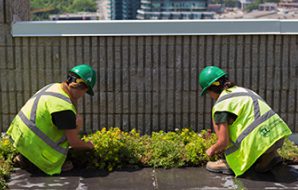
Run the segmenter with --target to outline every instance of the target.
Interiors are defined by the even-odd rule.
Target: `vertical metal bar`
[[[123,55],[122,48],[121,48],[123,45],[123,37],[122,37],[118,40],[120,40],[120,44],[118,45],[120,45],[119,49],[120,49],[119,53],[120,63],[117,64],[120,64],[120,90],[119,88],[120,92],[119,93],[121,94],[120,99],[120,112],[121,110],[120,117],[120,127],[123,131],[124,130],[123,125],[123,112],[124,114],[123,98],[124,94],[123,89]]]
[[[16,111],[15,113],[15,115],[17,111],[18,113],[18,109],[20,109],[20,106],[18,106],[18,94],[19,94],[17,86],[17,80],[19,77],[19,75],[15,73],[17,73],[18,72],[16,68],[16,57],[15,44],[16,46],[15,41],[15,39],[12,39],[12,48],[10,54],[11,54],[13,59],[12,62],[12,63],[14,70],[15,75],[11,78],[15,79],[13,80],[14,92],[13,98],[14,96],[14,100],[15,104],[14,102],[15,107],[14,110]],[[2,99],[0,94],[0,96],[0,102]],[[1,115],[0,118],[1,120]],[[1,121],[0,124],[2,123]],[[1,90],[1,86],[0,88]],[[0,104],[1,105],[1,101]],[[1,106],[0,107],[1,109]]]
[[[142,64],[139,64],[138,62],[138,68],[141,69],[141,79],[142,77],[141,86],[142,86],[141,89],[142,99],[141,97],[142,103],[142,132],[145,134],[147,132],[146,125],[146,92],[145,79],[146,69],[145,71],[146,65],[146,56],[145,58],[146,52],[146,47],[145,49],[146,41],[147,37],[142,37],[138,39],[141,41],[142,48],[141,46],[141,53],[139,58]],[[150,134],[153,131],[149,131]]]
[[[169,61],[169,41],[167,36],[165,36],[164,39],[165,44],[164,45],[164,54],[165,73],[166,77],[164,89],[165,91],[165,97],[164,101],[165,105],[165,111],[164,115],[165,123],[165,130],[168,131],[169,129],[169,121],[168,123],[169,117],[169,110],[168,105],[169,107],[168,100],[168,93],[170,89],[169,88],[169,65],[168,67]]]
[[[112,64],[112,101],[113,99],[112,104],[113,104],[111,116],[112,118],[112,127],[116,127],[115,115],[116,111],[116,95],[115,97],[116,89],[116,64],[117,64],[115,60],[116,59],[115,50],[115,37],[111,37],[111,41],[112,49],[111,47],[112,52],[111,50],[112,62],[111,60]]]
[[[287,102],[288,104],[289,93],[288,82],[284,82],[287,84],[283,84],[284,78],[287,78],[288,75],[284,75],[284,71],[286,71],[288,67],[287,58],[287,52],[285,51],[287,43],[287,39],[286,41],[287,36],[281,36],[280,40],[280,47],[279,52],[280,50],[279,65],[279,72],[280,78],[278,82],[279,82],[280,90],[279,97],[280,103],[279,107],[280,107],[281,116],[287,121],[289,120],[289,108]]]
[[[297,46],[296,39],[297,41],[297,36],[290,36],[289,43],[289,54],[288,52],[289,60],[289,74],[290,78],[289,83],[290,89],[291,89],[293,94],[293,98],[291,98],[291,105],[293,108],[293,125],[292,127],[290,126],[293,131],[293,132],[298,132],[298,117],[297,119],[298,113],[298,108],[297,110],[298,103],[297,99],[298,94],[297,91],[298,87],[296,71],[295,72],[295,67],[297,67],[297,60],[298,62],[297,56],[298,58]]]
[[[11,9],[12,8],[11,5],[11,0],[3,0],[4,9],[3,11],[4,19],[4,23],[10,23]]]
[[[192,110],[191,99],[192,101],[192,90],[191,81],[195,80],[195,78],[192,78],[192,69],[191,65],[192,51],[191,52],[192,44],[192,37],[187,37],[188,41],[188,45],[185,47],[189,47],[188,48],[186,52],[187,52],[186,58],[187,56],[188,70],[188,87],[187,91],[188,91],[187,111],[187,126],[185,127],[189,127],[193,128],[192,123],[193,123],[192,120],[191,115],[193,115]]]
[[[163,102],[161,102],[161,98],[162,94],[161,89],[161,37],[157,37],[158,54],[157,66],[158,78],[157,90],[158,98],[158,103],[157,120],[158,130],[161,130],[161,107]]]
[[[134,81],[136,85],[135,84],[136,97],[136,101],[135,99],[136,105],[136,123],[135,123],[137,127],[137,128],[141,133],[144,132],[140,130],[143,128],[140,127],[139,129],[139,98],[140,100],[139,95],[139,85],[137,81]],[[135,42],[136,46],[135,53],[135,75],[137,75],[138,77],[139,61],[138,63],[139,59],[139,38],[141,37],[134,37],[136,38]]]
[[[156,50],[156,45],[154,42],[154,38],[153,40],[151,36],[150,40],[150,44],[147,44],[146,45],[150,50],[150,54],[148,66],[147,66],[150,73],[150,79],[149,77],[150,82],[150,86],[147,86],[147,88],[149,88],[150,106],[149,105],[150,123],[150,128],[151,134],[155,128],[156,129],[158,130],[159,126],[154,126],[155,121],[154,120],[154,114],[157,114],[155,113],[154,112],[154,106],[156,103],[154,100],[155,95],[156,93],[154,90],[154,79],[155,81],[154,73],[154,69],[155,61],[157,56],[156,55],[157,51]],[[147,46],[149,45],[149,47]],[[147,53],[148,55],[148,52]]]
[[[200,58],[199,56],[200,64],[200,71],[205,68],[208,64],[207,63],[207,36],[201,36],[200,39],[199,43],[200,45]],[[205,107],[207,106],[206,102],[207,100],[206,95],[198,99],[202,101],[199,105],[203,105],[202,106],[200,110],[201,110],[201,117],[202,121],[201,122],[203,126],[202,125],[202,129],[206,129],[206,119],[208,119],[204,116],[206,115],[205,113],[207,108]]]
[[[179,56],[177,62],[180,66],[178,69],[179,83],[179,95],[180,105],[179,109],[180,113],[179,115],[180,119],[179,126],[180,130],[183,126],[183,103],[184,105],[183,98],[183,91],[184,75],[183,68],[184,70],[183,61],[183,55],[184,51],[183,46],[184,44],[183,37],[179,36],[178,38],[179,40],[179,44],[177,44],[179,48],[177,53]]]
[[[177,78],[176,73],[177,75],[177,69],[176,64],[177,66],[176,59],[177,54],[176,52],[177,36],[175,36],[174,39],[174,44],[173,57],[173,61],[174,65],[173,63],[174,68],[173,73],[174,78],[173,81],[174,79],[173,94],[173,113],[174,111],[173,120],[173,124],[174,128],[180,128],[180,127],[176,125],[176,117],[177,119],[176,114],[177,116],[176,107],[176,95],[177,87],[176,89],[177,85]]]
[[[174,36],[168,36],[167,39],[167,60],[168,80],[167,95],[166,97],[168,106],[167,125],[168,125],[167,129],[175,129],[175,117],[174,119],[175,111],[175,79],[175,71],[176,73],[175,66],[175,41],[176,37]]]
[[[266,36],[267,45],[267,49],[266,70],[267,75],[265,80],[266,80],[266,101],[272,106],[273,110],[274,108],[273,92],[272,87],[273,89],[273,80],[272,80],[274,76],[274,44],[275,46],[274,40],[274,36],[270,35],[272,36]]]
[[[120,69],[120,68],[122,64],[122,61],[120,57],[121,47],[121,37],[113,37],[114,41],[113,45],[114,49],[113,50],[114,54],[113,59],[114,57],[114,99],[115,97],[114,106],[114,112],[113,116],[114,122],[114,127],[120,127],[118,128],[122,129],[122,121],[120,121],[120,118],[122,114],[122,107],[121,102],[122,92],[120,91],[121,87],[120,88],[122,75]]]
[[[200,37],[196,36],[197,37],[192,37],[194,42],[193,45],[194,45],[191,49],[193,57],[192,59],[193,61],[193,63],[192,63],[195,67],[194,72],[195,70],[195,77],[191,80],[195,80],[194,88],[195,92],[195,98],[194,105],[191,106],[194,106],[194,117],[195,117],[194,121],[195,127],[194,129],[197,131],[201,130],[201,128],[199,125],[199,120],[198,122],[200,112],[199,111],[199,98],[201,98],[199,94],[200,89],[199,84],[199,76],[198,78],[200,71],[199,63],[200,51],[199,53],[200,47],[199,41]]]
[[[250,74],[251,80],[251,89],[255,91],[255,92],[259,94],[260,90],[259,89],[259,82],[260,84],[259,77],[260,79],[259,74],[260,67],[259,58],[259,46],[260,48],[259,41],[259,36],[252,36],[251,43],[251,54],[250,58],[251,62],[251,68],[250,66],[251,72],[251,76]]]
[[[120,48],[122,59],[122,65],[121,63],[122,70],[119,72],[123,72],[122,75],[121,79],[122,83],[122,111],[122,121],[124,130],[129,131],[130,131],[129,122],[128,124],[129,116],[129,104],[128,106],[129,99],[128,93],[129,91],[128,85],[129,87],[128,80],[128,65],[129,59],[128,61],[129,53],[129,37],[122,37],[122,41],[121,50]]]
[[[274,78],[273,85],[272,89],[274,90],[274,94],[273,94],[276,110],[283,118],[281,111],[281,96],[282,92],[281,83],[281,74],[282,62],[281,64],[282,56],[282,44],[281,46],[282,41],[281,36],[274,36],[275,41],[274,50],[274,57],[275,55],[274,62]],[[283,119],[285,119],[284,117]]]
[[[105,100],[106,115],[105,120],[105,127],[108,127],[109,123],[108,116],[109,118],[109,109],[108,92],[108,75],[110,74],[108,70],[108,50],[109,52],[108,47],[108,37],[104,37],[103,39],[104,43],[105,55],[105,64],[104,68],[105,72],[104,71],[105,75],[105,90],[104,92],[105,96],[104,100]]]
[[[266,43],[265,39],[266,40],[265,36],[259,36],[259,40],[258,45],[259,46],[258,53],[259,71],[259,79],[258,77],[259,83],[259,95],[265,99],[266,97],[266,62]]]
[[[128,97],[127,101],[128,107],[128,130],[133,130],[131,129],[136,127],[133,125],[132,124],[132,120],[131,118],[133,114],[132,115],[131,102],[131,94],[132,90],[131,85],[131,59],[132,61],[131,52],[131,48],[132,44],[131,43],[131,39],[134,37],[128,37],[127,46],[127,52],[128,60],[127,64],[128,74],[127,78],[128,88]]]
[[[0,0],[0,24],[4,23],[5,21],[5,3],[4,5],[5,1],[6,0]]]
[[[89,119],[90,119],[89,123],[90,127],[89,125],[90,128],[88,132],[93,132],[94,130],[94,116],[93,118],[94,114],[95,110],[94,111],[94,106],[93,106],[95,102],[97,102],[96,100],[94,103],[94,97],[92,97],[88,95],[89,103],[90,109],[89,107],[90,114],[89,112],[90,116]],[[94,68],[96,73],[97,73],[97,68],[95,68],[95,65],[93,61],[94,57],[96,57],[96,55],[93,55],[93,41],[91,41],[95,38],[93,37],[88,37],[89,42],[89,46],[88,47],[90,56],[88,58],[88,63]],[[95,92],[93,93],[96,95],[99,93]],[[95,90],[95,88],[92,89]],[[98,75],[97,76],[98,78]]]
[[[100,94],[101,73],[100,61],[99,56],[100,58],[99,43],[99,38],[97,37],[92,37],[92,45],[91,43],[92,51],[92,66],[93,64],[96,70],[97,77],[95,89],[96,89],[96,96],[93,98],[92,103],[92,126],[91,133],[93,133],[97,131],[101,128],[101,122],[100,111],[101,107]],[[93,106],[93,105],[95,101],[97,105]]]

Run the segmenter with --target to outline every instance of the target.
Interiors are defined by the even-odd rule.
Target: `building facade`
[[[137,13],[138,8],[139,10],[140,4],[140,0],[110,0],[109,9],[110,7],[110,18],[113,20],[129,20],[136,19]]]
[[[110,9],[111,5],[110,0],[97,0],[97,12],[99,16],[99,20],[110,20],[111,18],[111,11],[110,13],[111,7]]]
[[[209,12],[207,12],[208,4],[208,0],[141,0],[141,6],[139,10],[138,9],[137,19],[142,19],[140,20],[149,19],[196,19],[213,18],[213,13]]]

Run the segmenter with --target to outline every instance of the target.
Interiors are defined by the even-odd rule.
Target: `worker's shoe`
[[[25,157],[20,154],[17,154],[13,159],[13,165],[14,167],[18,167],[24,169],[28,168],[29,166],[27,161]]]
[[[269,156],[267,156],[261,159],[260,161],[256,163],[254,169],[256,172],[263,173],[270,171],[272,169],[277,165],[282,163],[282,158],[278,155],[271,155],[271,157]]]
[[[229,167],[225,160],[221,159],[220,160],[213,162],[209,161],[206,166],[206,169],[211,172],[221,173],[230,175],[234,173],[233,172]]]

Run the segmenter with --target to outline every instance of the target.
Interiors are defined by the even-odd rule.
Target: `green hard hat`
[[[199,77],[199,83],[202,89],[201,93],[200,94],[202,97],[206,92],[206,91],[212,84],[213,83],[223,76],[225,76],[228,74],[223,71],[223,70],[218,67],[214,66],[207,66],[200,72]]]
[[[92,96],[94,95],[93,88],[96,82],[96,73],[93,68],[89,65],[85,64],[81,64],[74,67],[68,72],[70,72],[74,73],[80,77],[88,87],[88,89],[87,93]]]

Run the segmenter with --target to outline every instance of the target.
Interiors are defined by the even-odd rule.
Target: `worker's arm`
[[[81,129],[83,125],[83,121],[82,117],[78,114],[76,115],[73,111],[69,110],[64,110],[66,111],[63,111],[52,113],[52,119],[53,123],[57,126],[58,129],[63,130],[67,139],[67,140],[72,148],[77,149],[92,149],[94,145],[90,142],[85,142],[80,139],[79,135],[80,129]]]
[[[93,144],[90,142],[85,142],[80,139],[79,136],[80,129],[82,128],[83,124],[83,117],[82,119],[81,115],[77,114],[76,117],[76,127],[75,129],[71,129],[65,130],[65,135],[70,145],[73,149],[90,149],[94,148]]]
[[[213,155],[221,152],[225,150],[225,149],[229,144],[229,134],[228,125],[227,121],[226,123],[215,124],[217,123],[213,122],[214,129],[216,134],[218,138],[217,142],[209,148],[206,152],[207,155],[209,156],[213,156]]]

